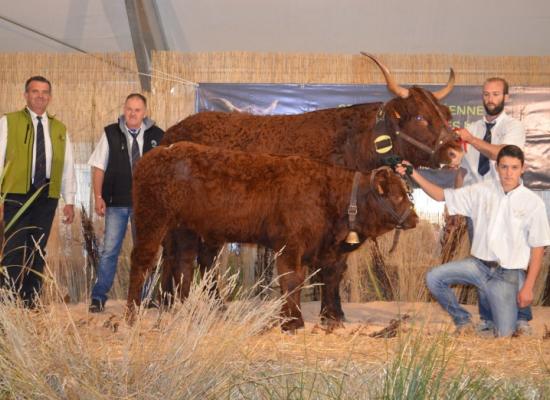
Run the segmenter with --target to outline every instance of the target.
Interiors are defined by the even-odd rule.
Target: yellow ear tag
[[[382,154],[389,152],[392,149],[393,145],[390,136],[386,135],[379,135],[374,141],[375,149],[377,153]]]

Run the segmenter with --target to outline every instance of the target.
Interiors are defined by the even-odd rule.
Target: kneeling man
[[[514,145],[507,145],[500,150],[497,157],[498,180],[487,180],[480,183],[457,189],[443,189],[422,177],[416,170],[410,175],[428,195],[437,201],[445,201],[450,214],[460,214],[471,218],[474,225],[474,233],[471,250],[471,256],[463,260],[449,262],[433,269],[427,275],[427,283],[429,290],[443,308],[451,315],[459,333],[470,329],[472,325],[470,313],[460,306],[455,295],[450,286],[456,284],[474,285],[485,295],[489,302],[494,323],[496,336],[508,336],[514,333],[517,323],[518,307],[527,307],[533,300],[533,289],[542,264],[544,253],[544,247],[550,245],[550,230],[544,203],[537,195],[522,185],[521,176],[524,170],[524,155],[521,149]],[[396,169],[401,175],[405,174],[405,167],[401,165]]]

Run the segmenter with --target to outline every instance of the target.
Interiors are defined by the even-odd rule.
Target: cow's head
[[[418,222],[418,217],[414,209],[414,204],[412,203],[410,189],[402,178],[398,175],[389,167],[382,167],[371,171],[368,185],[364,195],[362,207],[366,207],[357,214],[364,216],[364,221],[359,221],[363,228],[370,232],[362,231],[364,237],[375,237],[392,230],[396,228],[403,229],[407,229],[414,228]]]
[[[384,75],[388,88],[396,97],[384,105],[384,113],[386,124],[386,129],[392,136],[394,151],[417,166],[424,166],[437,168],[442,164],[459,165],[463,154],[457,135],[450,128],[451,114],[449,108],[439,102],[453,90],[455,77],[451,68],[449,79],[445,87],[433,93],[417,86],[405,88],[397,84],[387,68],[380,61],[370,54],[361,53],[375,62]]]

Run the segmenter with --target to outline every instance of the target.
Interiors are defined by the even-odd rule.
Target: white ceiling
[[[496,55],[550,55],[550,0],[446,0],[329,0],[156,0],[162,25],[170,49],[178,51],[231,51],[356,53],[360,50],[383,53],[442,53]],[[0,0],[0,16],[14,20],[36,30],[89,52],[133,51],[124,0]],[[54,52],[75,51],[0,19],[0,52]]]

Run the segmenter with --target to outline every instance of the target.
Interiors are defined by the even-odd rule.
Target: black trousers
[[[35,297],[39,295],[42,284],[42,275],[44,268],[44,260],[37,250],[35,243],[36,242],[44,254],[45,249],[50,233],[58,202],[58,199],[48,198],[48,187],[46,186],[32,203],[4,235],[4,248],[2,261],[3,271],[1,280],[2,286],[12,288],[22,301],[26,307],[35,307]],[[26,194],[7,194],[4,203],[4,221],[5,227],[37,189],[32,186],[30,191]]]

